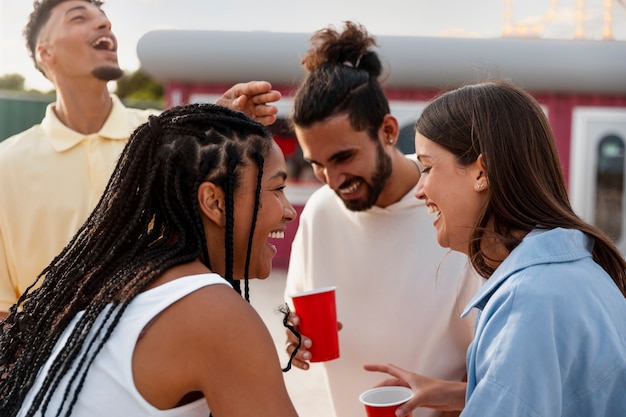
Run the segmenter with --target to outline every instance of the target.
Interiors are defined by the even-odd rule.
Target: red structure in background
[[[611,108],[623,109],[626,113],[626,93],[591,93],[569,92],[544,92],[531,90],[532,95],[544,106],[554,134],[566,180],[569,181],[572,128],[574,108],[582,107]],[[387,89],[386,93],[390,100],[426,102],[440,92],[433,90]],[[626,64],[626,54],[623,60]]]
[[[509,79],[527,89],[543,106],[554,132],[566,179],[570,185],[572,174],[588,169],[589,175],[575,175],[581,189],[569,189],[575,197],[574,208],[593,223],[593,208],[585,208],[588,201],[597,197],[594,171],[598,165],[597,147],[598,135],[616,135],[626,141],[626,41],[552,40],[533,38],[504,38],[484,39],[378,36],[379,56],[388,70],[383,83],[394,115],[398,118],[402,131],[398,145],[404,152],[411,152],[413,137],[412,127],[425,105],[437,94],[464,84],[483,80],[492,77]],[[286,156],[290,179],[286,192],[299,214],[311,192],[320,186],[301,156],[297,142],[287,122],[293,91],[305,75],[299,61],[307,50],[310,33],[157,30],[146,34],[138,42],[137,51],[144,71],[165,83],[168,106],[214,100],[235,83],[251,80],[267,80],[284,95],[278,104],[279,120],[270,128]],[[287,266],[291,244],[298,220],[288,225],[284,240],[275,241],[279,252],[274,264],[278,268]],[[612,116],[598,119],[590,109],[605,111]],[[582,152],[586,159],[578,162],[571,160],[576,152]],[[626,202],[618,214],[626,225]],[[620,247],[626,254],[626,238],[618,238]],[[594,142],[583,150],[578,149],[585,141]]]

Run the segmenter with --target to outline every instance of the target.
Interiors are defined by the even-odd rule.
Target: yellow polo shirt
[[[158,114],[158,110],[143,110],[126,108],[116,96],[112,95],[113,105],[111,113],[99,132],[85,136],[70,129],[60,122],[54,111],[54,103],[48,105],[45,116],[40,124],[0,142],[0,311],[7,311],[37,276],[67,244],[89,215],[99,200],[114,168],[118,157],[132,132],[136,127],[145,122],[150,114]]]

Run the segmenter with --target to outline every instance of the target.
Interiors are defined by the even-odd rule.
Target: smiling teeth
[[[428,213],[432,215],[433,214],[438,214],[439,212],[438,208],[436,206],[430,205],[428,207]]]
[[[281,239],[285,238],[284,237],[284,231],[273,231],[275,232],[270,232],[269,235],[270,238]]]
[[[113,50],[114,46],[114,43],[112,39],[108,37],[100,37],[94,42],[92,44],[93,47],[98,47],[101,43],[106,43],[106,49],[109,50]]]
[[[343,194],[348,194],[352,193],[356,191],[360,184],[360,182],[358,181],[356,182],[355,182],[351,185],[347,187],[343,188],[342,188],[338,191]]]

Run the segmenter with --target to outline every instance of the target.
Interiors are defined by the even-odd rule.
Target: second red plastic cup
[[[360,395],[359,400],[364,404],[366,411],[368,417],[396,417],[395,412],[398,407],[407,402],[413,394],[410,388],[399,386],[384,386],[365,391]],[[409,413],[406,417],[410,417]]]
[[[335,288],[334,286],[293,294],[291,295],[295,309],[295,313],[299,316],[300,320],[299,330],[304,335],[311,339],[312,345],[309,350],[311,354],[311,362],[317,362],[328,361],[339,357],[339,348],[337,322],[335,295]]]

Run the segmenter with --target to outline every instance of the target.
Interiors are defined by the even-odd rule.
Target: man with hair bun
[[[424,203],[414,197],[420,173],[415,155],[405,155],[396,147],[400,129],[379,80],[384,67],[373,47],[377,45],[364,27],[353,22],[346,22],[343,32],[330,27],[316,32],[311,39],[311,47],[302,62],[308,74],[295,95],[291,116],[294,129],[305,159],[310,163],[317,178],[325,184],[311,196],[303,209],[292,249],[285,292],[286,300],[292,293],[328,286],[336,286],[337,314],[343,328],[339,331],[340,359],[322,363],[336,417],[364,415],[364,410],[358,399],[359,393],[378,384],[379,378],[363,369],[364,364],[391,361],[427,375],[446,375],[446,379],[461,381],[466,374],[465,353],[474,333],[472,319],[460,319],[462,308],[482,283],[482,279],[473,273],[465,255],[449,253],[435,244],[431,218]],[[294,361],[295,366],[308,370],[310,340],[303,334],[303,343]],[[414,417],[436,416],[439,412],[423,408],[416,411]],[[298,341],[289,335],[287,351],[291,355]],[[293,316],[292,321],[296,325],[300,318]]]

